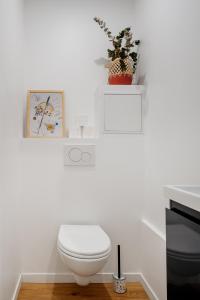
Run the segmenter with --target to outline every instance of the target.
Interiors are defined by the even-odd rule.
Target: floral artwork
[[[27,137],[63,137],[64,135],[64,96],[62,91],[29,91],[28,95],[27,112]]]

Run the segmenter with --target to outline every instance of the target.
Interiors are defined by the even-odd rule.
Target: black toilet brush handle
[[[121,267],[120,254],[120,245],[117,246],[118,252],[118,277],[120,280],[121,276]]]

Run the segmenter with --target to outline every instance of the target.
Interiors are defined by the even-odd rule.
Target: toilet
[[[59,231],[57,244],[57,248],[62,260],[66,265],[70,269],[74,276],[77,284],[84,286],[89,284],[92,276],[101,270],[107,261],[110,255],[111,251],[111,242],[108,236],[99,225],[61,225]]]

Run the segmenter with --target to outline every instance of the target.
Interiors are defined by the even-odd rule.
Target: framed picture
[[[64,91],[44,90],[29,90],[27,97],[27,116],[26,133],[26,137],[35,138],[60,138],[64,137],[65,133],[64,118]]]

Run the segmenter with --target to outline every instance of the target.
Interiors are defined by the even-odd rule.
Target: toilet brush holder
[[[127,289],[126,288],[126,277],[124,276],[119,277],[121,278],[117,277],[119,276],[113,275],[113,288],[116,293],[121,294],[125,293]]]

